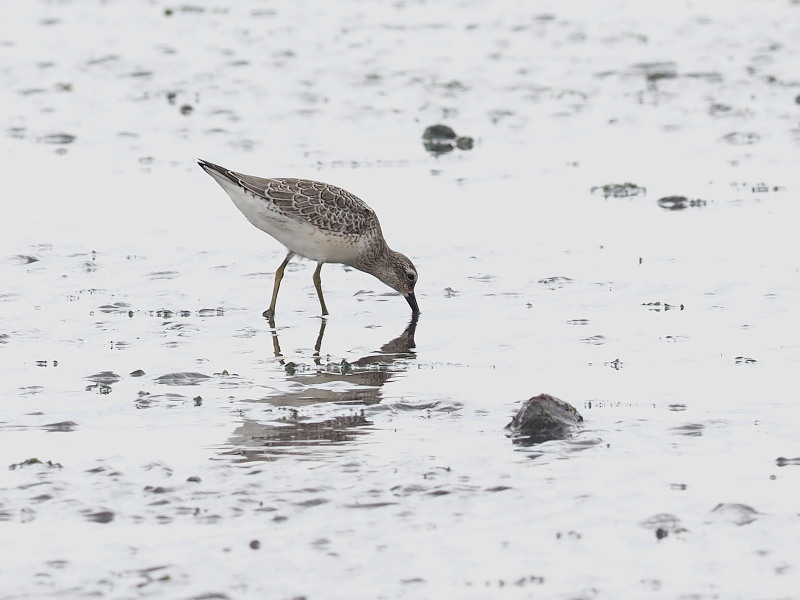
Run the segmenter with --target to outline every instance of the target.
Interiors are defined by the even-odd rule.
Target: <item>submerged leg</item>
[[[318,295],[322,310],[322,315],[326,316],[329,314],[324,300],[321,285],[321,281],[320,274],[321,268],[324,263],[320,261],[317,266],[312,278]]]
[[[275,314],[276,302],[280,284],[284,274],[285,268],[293,257],[294,253],[290,251],[284,260],[276,271],[275,276],[273,292],[271,302],[269,308],[262,314],[268,318],[273,318]]]

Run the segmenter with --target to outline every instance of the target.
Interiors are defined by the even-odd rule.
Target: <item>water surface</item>
[[[514,3],[502,8],[481,3],[241,2],[164,6],[109,2],[9,1],[0,29],[4,230],[0,240],[0,453],[8,467],[0,479],[0,597],[205,598],[624,598],[792,598],[797,596],[798,411],[793,384],[800,357],[795,327],[799,294],[795,165],[798,158],[797,4],[786,2],[731,2],[727,6],[572,2]],[[390,245],[412,257],[419,270],[420,321],[412,324],[406,303],[368,275],[333,264],[322,269],[330,319],[320,320],[310,262],[292,263],[283,282],[274,328],[262,317],[284,249],[246,222],[222,192],[193,162],[197,155],[252,175],[318,178],[348,188],[375,207]],[[586,426],[574,439],[526,447],[513,443],[503,429],[522,401],[545,391],[574,405]],[[423,147],[422,132],[438,122],[474,139],[474,148],[433,155]]]

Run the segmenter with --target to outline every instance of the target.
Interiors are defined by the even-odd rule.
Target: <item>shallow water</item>
[[[799,299],[796,169],[799,136],[798,3],[731,1],[723,12],[711,5],[551,2],[509,4],[503,12],[484,3],[243,2],[164,6],[131,3],[9,0],[0,27],[4,233],[0,238],[0,453],[9,467],[0,478],[0,597],[207,598],[529,598],[792,598],[797,597],[800,475],[795,377],[800,359],[795,312]],[[218,186],[194,164],[196,155],[250,174],[320,178],[353,191],[377,209],[388,241],[416,261],[421,318],[412,325],[405,301],[365,274],[333,264],[322,269],[330,319],[320,320],[310,262],[292,263],[282,285],[274,329],[262,316],[284,250],[245,221]],[[545,391],[580,410],[586,426],[575,438],[527,447],[514,444],[503,429],[522,401]],[[423,149],[422,131],[440,121],[475,140],[474,148],[433,156]],[[615,197],[602,187],[627,182],[645,189],[638,195]],[[659,198],[686,196],[675,211]]]

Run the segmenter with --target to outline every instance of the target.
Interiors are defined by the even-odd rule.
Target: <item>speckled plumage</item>
[[[318,262],[313,278],[324,316],[328,313],[321,290],[320,271],[322,264],[329,262],[346,264],[373,275],[403,295],[415,314],[419,313],[414,291],[417,275],[414,265],[406,256],[390,249],[384,240],[377,216],[369,206],[357,197],[344,189],[318,181],[286,178],[263,178],[242,174],[200,159],[199,165],[220,184],[247,219],[255,226],[273,237],[288,248],[287,257],[276,272],[272,301],[264,316],[274,317],[277,294],[285,267],[295,254]]]
[[[361,200],[349,192],[336,186],[312,180],[281,178],[268,179],[231,172],[239,180],[242,187],[274,204],[282,212],[307,222],[322,230],[348,235],[373,235],[382,236],[379,223],[374,211]]]

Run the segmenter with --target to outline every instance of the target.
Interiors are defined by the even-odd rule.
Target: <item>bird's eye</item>
[[[416,280],[416,275],[414,272],[410,271],[409,270],[406,274],[407,280],[412,283]]]

